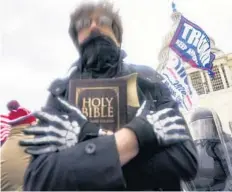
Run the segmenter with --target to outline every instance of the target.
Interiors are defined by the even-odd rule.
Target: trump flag
[[[184,17],[182,15],[179,24],[171,41],[169,47],[184,61],[188,63],[193,67],[208,71],[209,75],[212,77],[214,76],[213,67],[213,62],[215,58],[215,56],[211,51],[210,39],[204,31],[204,30],[199,27],[199,26],[188,20]]]

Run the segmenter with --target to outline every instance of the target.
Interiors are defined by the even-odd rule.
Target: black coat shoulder
[[[163,79],[163,78],[156,70],[149,66],[145,65],[128,64],[125,64],[128,69],[129,69],[133,72],[137,72],[140,79],[141,78],[146,79],[146,80],[151,82],[153,83],[157,82],[161,82]]]

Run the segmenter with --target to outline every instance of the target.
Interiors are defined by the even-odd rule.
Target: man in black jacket
[[[55,80],[49,88],[50,94],[47,104],[41,112],[33,113],[39,120],[39,124],[23,131],[27,134],[31,134],[37,136],[32,140],[23,140],[20,144],[27,147],[26,151],[34,156],[29,166],[25,176],[24,190],[30,191],[35,190],[39,191],[44,190],[180,190],[180,180],[189,180],[195,177],[198,167],[196,150],[188,131],[187,125],[178,108],[177,104],[171,97],[169,90],[161,81],[161,76],[148,66],[124,64],[125,53],[120,49],[122,40],[122,26],[120,18],[109,2],[83,4],[77,8],[71,16],[70,27],[69,31],[72,39],[80,54],[80,59],[72,65],[69,75],[65,78]],[[129,123],[115,133],[107,132],[97,125],[90,123],[80,110],[67,102],[69,93],[68,86],[70,80],[80,78],[112,78],[124,76],[133,73],[138,73],[138,95],[141,108],[129,111],[131,118]]]

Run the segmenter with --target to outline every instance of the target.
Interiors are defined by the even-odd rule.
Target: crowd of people
[[[210,109],[198,108],[191,114],[190,123],[186,121],[179,109],[178,103],[173,99],[169,90],[162,82],[161,76],[153,69],[144,65],[128,64],[124,62],[125,52],[121,49],[123,29],[121,19],[110,2],[99,2],[91,3],[80,4],[71,15],[69,31],[70,36],[80,55],[80,59],[73,64],[67,77],[56,79],[49,87],[50,94],[46,105],[39,111],[32,113],[28,110],[21,107],[17,101],[10,101],[7,105],[10,114],[2,115],[1,132],[4,130],[1,141],[1,191],[8,191],[22,190],[29,191],[43,191],[118,190],[182,191],[228,191],[232,190],[231,177],[231,137],[224,133],[217,113]],[[108,131],[97,124],[91,123],[81,110],[69,102],[69,81],[76,79],[114,79],[137,72],[137,95],[132,95],[138,98],[139,106],[131,106],[127,108],[128,122],[115,132]]]

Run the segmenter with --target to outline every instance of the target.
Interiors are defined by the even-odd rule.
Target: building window
[[[221,63],[222,73],[223,71],[223,76],[224,76],[227,88],[229,87],[229,85],[228,78],[226,74],[224,65],[222,64]]]
[[[206,94],[210,92],[208,79],[207,79],[206,75],[208,75],[208,73],[207,72],[203,72],[204,80],[204,84],[203,82],[205,92]]]
[[[213,91],[217,91],[223,89],[224,89],[224,87],[221,75],[219,71],[219,70],[218,66],[215,66],[214,65],[213,70],[215,74],[214,78],[211,78],[211,80]]]
[[[208,76],[207,72],[202,71],[197,71],[192,73],[191,72],[190,76],[192,84],[192,85],[196,91],[197,91],[198,95],[207,94],[210,92],[209,85],[209,83],[206,76],[207,74]],[[202,78],[201,73],[202,72],[203,76]]]
[[[190,77],[192,84],[192,85],[198,94],[198,95],[205,94],[204,86],[202,80],[201,75],[199,71],[195,71],[197,72],[190,73]]]

